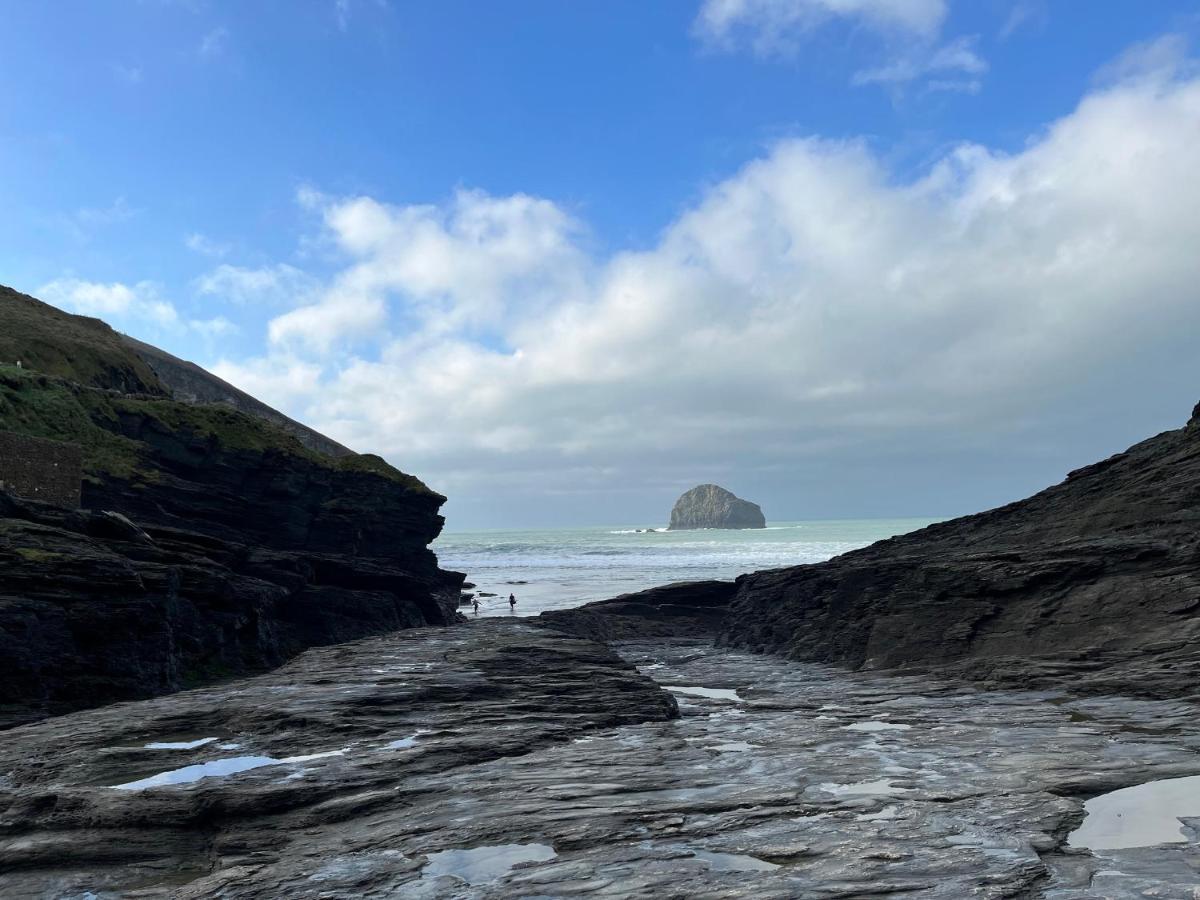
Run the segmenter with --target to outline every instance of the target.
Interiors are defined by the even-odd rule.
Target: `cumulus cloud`
[[[569,492],[694,482],[728,469],[786,473],[804,460],[884,446],[944,449],[967,435],[993,434],[1000,423],[1046,412],[1086,379],[1123,372],[1136,384],[1147,354],[1181,334],[1200,334],[1200,218],[1194,147],[1200,146],[1200,80],[1177,68],[1110,84],[1012,154],[976,145],[960,145],[916,179],[902,180],[862,142],[813,139],[786,140],[711,189],[649,248],[598,258],[586,250],[586,235],[568,212],[546,199],[461,192],[443,206],[398,206],[363,197],[319,200],[322,229],[346,261],[313,302],[274,319],[268,356],[223,365],[222,376],[255,390],[354,447],[379,451],[449,491]]]
[[[320,211],[331,243],[352,261],[315,301],[272,321],[269,334],[274,343],[326,349],[344,340],[378,332],[387,322],[387,296],[403,297],[407,318],[429,332],[450,333],[460,329],[484,331],[502,326],[515,303],[530,313],[581,291],[585,257],[574,241],[580,228],[568,214],[550,201],[524,195],[496,198],[479,191],[460,190],[446,206],[391,206],[364,196],[333,201],[309,189],[299,197],[301,204]]]
[[[117,327],[141,333],[179,333],[189,330],[209,339],[228,335],[237,330],[227,318],[194,319],[181,316],[174,304],[162,297],[159,287],[153,282],[143,281],[130,285],[119,282],[94,282],[68,276],[56,279],[41,286],[35,293],[45,302],[74,313],[101,318]]]

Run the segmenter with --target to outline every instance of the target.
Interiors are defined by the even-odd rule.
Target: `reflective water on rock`
[[[360,646],[321,649],[304,666],[239,684],[236,698],[219,688],[139,704],[142,742],[170,742],[187,733],[231,734],[275,768],[214,773],[214,744],[195,749],[200,765],[160,773],[162,754],[121,744],[129,712],[94,711],[70,717],[75,743],[61,740],[62,719],[22,730],[21,754],[0,752],[0,811],[5,822],[37,822],[36,828],[0,835],[0,896],[70,895],[83,889],[158,898],[488,898],[576,897],[853,898],[891,894],[935,900],[1194,898],[1200,859],[1196,833],[1173,822],[1172,844],[1084,850],[1077,827],[1099,821],[1097,795],[1171,778],[1173,798],[1200,776],[1200,715],[1194,703],[1107,697],[1081,699],[1050,691],[989,691],[925,676],[855,673],[714,649],[699,642],[634,643],[619,648],[627,662],[679,695],[680,719],[649,715],[630,701],[672,703],[666,695],[584,641],[561,644],[520,624],[483,623],[478,627],[406,633]],[[402,688],[383,685],[375,671],[394,651],[410,666]],[[64,827],[64,808],[87,812],[72,831]],[[735,684],[737,697],[681,694],[679,686],[728,694]],[[295,747],[339,747],[302,757],[289,756]],[[1184,806],[1171,815],[1196,816],[1200,809]],[[108,790],[115,783],[158,790]],[[607,718],[586,718],[608,702]],[[540,856],[512,857],[535,846]]]
[[[738,701],[742,699],[736,690],[730,689],[711,688],[699,686],[663,685],[668,690],[682,695],[714,699]]]
[[[156,787],[191,783],[206,778],[231,775],[253,769],[281,764],[282,760],[260,756],[245,756],[215,760],[161,773],[150,777],[122,784],[114,785],[114,789],[127,790],[141,790]]]
[[[166,742],[152,742],[144,745],[144,749],[161,750],[186,750],[195,749],[218,741],[219,737],[208,737],[188,741]]]
[[[429,854],[427,864],[422,873],[422,877],[433,878],[448,875],[472,885],[494,881],[520,864],[545,861],[555,858],[556,854],[553,848],[543,844],[532,843],[528,844],[510,844],[461,849],[452,849]]]
[[[1086,816],[1081,826],[1070,834],[1068,842],[1071,846],[1096,850],[1103,850],[1145,847],[1166,843],[1183,843],[1187,840],[1180,817],[1200,817],[1200,775],[1151,782],[1114,791],[1088,800],[1085,805]]]
[[[141,790],[158,787],[188,784],[204,779],[232,775],[265,767],[292,764],[341,755],[345,750],[337,750],[279,759],[265,756],[246,756],[218,759],[157,774],[153,776],[113,786],[115,790]]]
[[[701,850],[694,850],[690,852],[695,858],[707,863],[711,868],[721,871],[767,871],[778,869],[779,865],[761,860],[752,856],[741,854],[723,853]]]

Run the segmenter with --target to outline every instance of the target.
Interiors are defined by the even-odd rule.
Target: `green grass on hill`
[[[10,365],[0,364],[0,429],[78,444],[83,448],[85,478],[113,477],[133,481],[154,481],[159,476],[150,449],[143,443],[121,435],[120,416],[139,416],[168,433],[187,434],[207,439],[226,451],[273,452],[304,459],[317,466],[338,471],[370,473],[417,493],[433,493],[418,479],[396,469],[377,456],[367,455],[333,458],[308,449],[291,434],[267,422],[221,405],[194,405],[163,399],[127,396],[86,387]]]
[[[19,360],[24,368],[93,387],[108,388],[129,392],[166,395],[166,391],[150,367],[127,346],[116,332],[100,320],[70,314],[4,286],[0,286],[0,364],[14,365]]]
[[[132,480],[138,474],[152,480],[153,472],[146,459],[142,445],[114,432],[119,426],[113,395],[100,391],[82,388],[65,381],[8,365],[0,365],[0,429],[27,435],[78,444],[82,447],[85,477],[96,479],[107,475]]]

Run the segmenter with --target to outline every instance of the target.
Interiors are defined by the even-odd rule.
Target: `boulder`
[[[679,530],[709,528],[720,529],[735,529],[766,528],[766,521],[761,509],[757,504],[739,498],[731,492],[715,484],[702,484],[684,493],[677,501],[671,513],[669,530]]]

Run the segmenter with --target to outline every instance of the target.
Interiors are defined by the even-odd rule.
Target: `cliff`
[[[322,434],[292,419],[191,362],[183,360],[158,348],[126,335],[120,335],[121,340],[154,374],[173,400],[196,404],[223,404],[257,418],[263,419],[295,437],[305,447],[323,454],[338,457],[353,455],[353,451]]]
[[[669,530],[698,529],[704,528],[731,529],[766,528],[766,523],[761,508],[756,504],[739,498],[727,490],[715,484],[703,484],[689,490],[679,498],[672,509]]]
[[[1186,428],[1160,434],[1106,460],[1071,473],[1064,482],[1030,498],[994,510],[941,523],[822,563],[742,575],[720,641],[723,645],[860,668],[934,667],[999,685],[1070,685],[1088,691],[1128,692],[1165,697],[1195,694],[1200,666],[1200,406]]]
[[[97,320],[69,315],[4,288],[0,303],[0,431],[76,444],[82,453],[82,511],[0,496],[0,727],[72,709],[149,696],[279,664],[309,646],[337,642],[397,628],[453,622],[461,575],[442,571],[428,546],[443,526],[438,511],[445,498],[373,455],[324,455],[272,422],[229,406],[180,402],[130,345]]]

